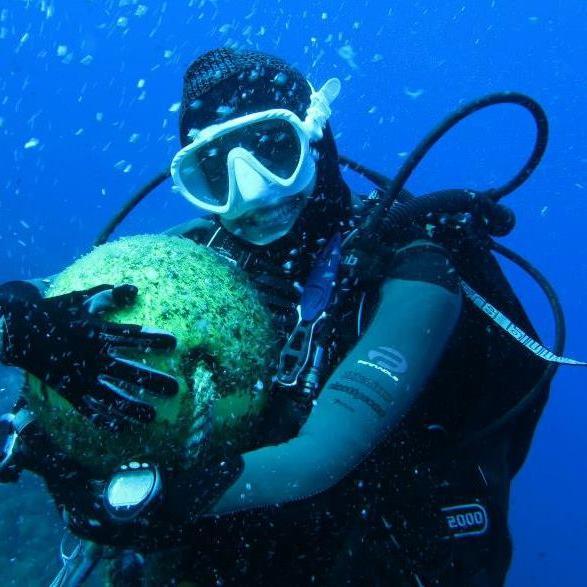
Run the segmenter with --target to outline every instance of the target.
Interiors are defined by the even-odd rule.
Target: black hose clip
[[[503,237],[510,233],[515,226],[516,218],[512,209],[500,203],[497,199],[493,198],[491,192],[479,192],[468,189],[453,189],[436,192],[415,198],[412,200],[420,210],[419,214],[426,213],[427,219],[440,218],[440,224],[461,227],[468,225],[479,234],[489,235],[495,237]]]
[[[514,212],[511,208],[500,203],[498,199],[493,197],[492,191],[478,192],[474,193],[477,204],[478,212],[485,223],[487,232],[492,236],[497,237],[503,237],[511,233],[516,224],[516,217]]]

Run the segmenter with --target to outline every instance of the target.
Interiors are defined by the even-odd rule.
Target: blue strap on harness
[[[341,257],[342,237],[338,232],[330,240],[319,256],[305,284],[297,310],[299,320],[281,352],[277,379],[280,384],[286,386],[296,386],[301,373],[307,365],[316,328],[321,321],[326,317],[327,310],[333,300]]]

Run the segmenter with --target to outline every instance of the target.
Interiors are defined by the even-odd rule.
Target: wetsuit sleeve
[[[457,277],[442,248],[426,243],[417,243],[400,252],[382,287],[379,305],[367,330],[353,349],[341,362],[327,381],[310,415],[297,437],[285,443],[261,448],[243,455],[244,467],[240,476],[221,497],[210,513],[221,514],[302,499],[329,489],[357,466],[402,418],[423,389],[428,378],[435,368],[460,315],[461,299]]]

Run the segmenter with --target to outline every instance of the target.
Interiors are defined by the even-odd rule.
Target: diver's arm
[[[245,454],[243,472],[212,508],[210,514],[222,514],[302,499],[326,490],[338,482],[363,460],[397,423],[408,410],[421,391],[440,358],[460,315],[461,299],[457,276],[441,247],[427,243],[412,245],[401,251],[394,269],[382,287],[380,305],[366,333],[327,381],[307,421],[296,438],[280,445],[265,447]]]

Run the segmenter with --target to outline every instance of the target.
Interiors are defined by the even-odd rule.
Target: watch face
[[[105,502],[108,509],[114,517],[120,516],[126,518],[133,517],[142,511],[159,494],[160,486],[159,474],[156,467],[145,463],[141,464],[133,462],[123,467],[115,473],[107,486],[105,494]]]

